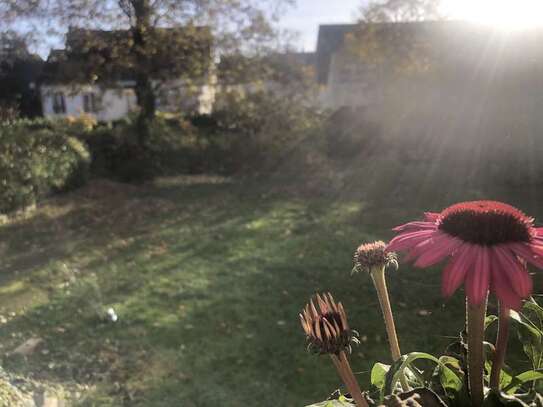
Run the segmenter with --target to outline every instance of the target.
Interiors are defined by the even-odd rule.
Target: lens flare
[[[538,0],[443,0],[442,9],[443,14],[452,19],[463,20],[495,26],[509,30],[525,29],[543,25],[543,1]]]

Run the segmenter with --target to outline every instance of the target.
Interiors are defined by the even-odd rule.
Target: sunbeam
[[[445,0],[443,4],[443,10],[444,14],[451,18],[471,21],[496,26],[509,30],[523,29],[543,25],[543,2],[539,0],[518,0],[514,1],[508,0]]]

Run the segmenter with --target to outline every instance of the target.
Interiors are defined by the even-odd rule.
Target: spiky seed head
[[[365,272],[369,273],[375,269],[380,270],[389,266],[394,266],[397,270],[398,266],[397,257],[396,253],[386,251],[386,244],[382,241],[375,241],[377,242],[363,244],[358,247],[353,257],[353,261],[354,265],[352,273],[359,272]]]
[[[337,304],[330,293],[325,293],[320,295],[316,294],[309,302],[302,311],[299,316],[302,327],[305,333],[308,344],[308,349],[312,350],[320,354],[337,354],[342,351],[351,351],[350,342],[358,343],[357,333],[349,328],[345,311],[341,301]]]

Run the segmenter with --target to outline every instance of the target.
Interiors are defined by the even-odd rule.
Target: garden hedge
[[[31,129],[24,123],[0,124],[0,213],[9,213],[33,205],[37,200],[54,192],[67,190],[81,185],[87,180],[90,158],[87,148],[82,142],[59,129],[42,126],[36,129]]]

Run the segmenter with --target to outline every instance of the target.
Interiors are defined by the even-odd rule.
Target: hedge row
[[[235,92],[222,95],[212,115],[192,116],[158,114],[150,127],[150,136],[144,146],[138,143],[138,121],[131,115],[115,123],[99,124],[89,116],[60,120],[24,119],[0,125],[0,213],[9,213],[33,204],[39,199],[52,193],[66,190],[83,184],[89,176],[103,177],[125,182],[142,182],[158,176],[194,173],[217,173],[229,175],[242,172],[251,173],[274,170],[283,166],[286,158],[305,140],[312,139],[316,146],[317,135],[322,133],[323,117],[297,97],[285,98],[263,91],[247,94]]]
[[[49,128],[42,126],[32,129],[26,122],[0,125],[0,213],[9,213],[34,204],[37,200],[54,192],[67,190],[81,185],[87,180],[90,156],[86,147],[82,142],[58,129]]]

